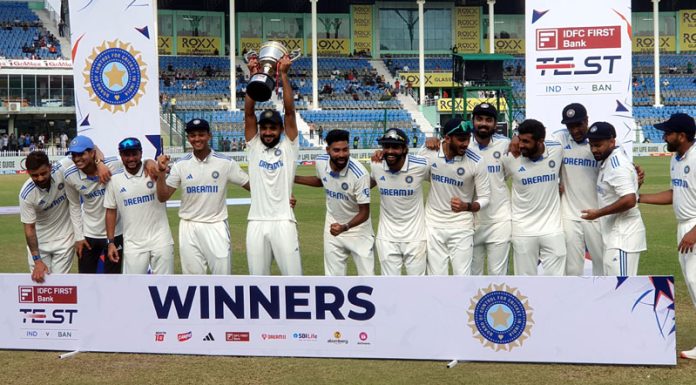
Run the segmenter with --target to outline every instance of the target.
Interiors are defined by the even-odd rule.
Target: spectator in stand
[[[8,151],[9,147],[9,138],[7,134],[3,134],[1,141],[0,147],[2,151]]]
[[[69,138],[65,132],[62,132],[60,136],[60,149],[62,150],[67,148],[66,146]]]
[[[323,135],[324,131],[322,126],[320,125],[318,129],[318,138],[320,146],[322,144],[323,144],[324,139]]]
[[[17,151],[18,149],[18,141],[16,136],[14,133],[10,135],[9,140],[9,150],[12,151]]]
[[[399,79],[396,79],[394,85],[394,91],[397,93],[401,92],[400,91],[400,83]]]

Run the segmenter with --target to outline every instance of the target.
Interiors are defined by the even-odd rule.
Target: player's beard
[[[537,143],[536,142],[534,147],[530,149],[520,147],[520,152],[523,156],[528,158],[535,157],[536,155],[539,151],[539,144]]]
[[[455,142],[450,142],[449,145],[449,155],[452,156],[464,156],[466,152],[467,148],[466,146],[459,146],[454,143]]]
[[[132,169],[128,164],[124,164],[124,166],[129,174],[134,175],[139,171],[142,165],[142,161],[137,161],[136,163],[135,161],[135,165]]]
[[[399,155],[384,154],[384,159],[388,166],[391,167],[396,165],[400,163],[403,158],[407,155],[407,153],[403,153]]]
[[[339,156],[335,157],[331,156],[330,161],[338,170],[342,170],[347,166],[348,162],[348,157]]]
[[[477,137],[481,138],[486,139],[491,137],[494,133],[494,128],[491,127],[487,125],[480,125],[474,129]],[[481,129],[485,129],[485,131],[483,130]]]
[[[667,141],[667,150],[670,152],[677,152],[678,149],[680,144]]]
[[[262,137],[263,140],[262,141],[264,145],[268,148],[272,148],[276,146],[279,143],[280,139],[280,134],[279,136],[274,138],[271,142],[267,142],[266,139],[267,138],[272,136],[269,135],[267,136]]]

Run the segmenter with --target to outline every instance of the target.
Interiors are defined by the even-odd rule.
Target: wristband
[[[347,223],[343,225],[344,227],[344,231],[348,231],[350,228],[350,227],[349,223]]]
[[[42,258],[41,256],[37,254],[38,255],[32,255],[32,260],[35,262],[41,260]]]
[[[112,244],[116,243],[115,242],[115,240],[113,239],[107,239],[106,242],[107,245]]]

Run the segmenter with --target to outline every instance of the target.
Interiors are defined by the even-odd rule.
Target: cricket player
[[[325,139],[327,155],[320,155],[315,161],[317,176],[295,176],[295,183],[324,188],[326,197],[326,215],[324,233],[324,266],[326,276],[346,276],[347,258],[352,255],[359,276],[374,276],[374,235],[370,218],[370,196],[371,182],[370,175],[362,164],[350,157],[348,131],[336,129],[328,132]]]
[[[39,283],[44,282],[46,274],[53,273],[65,274],[70,271],[75,251],[75,237],[82,238],[82,225],[81,212],[77,191],[66,189],[63,171],[68,162],[57,163],[52,167],[47,155],[41,151],[33,151],[27,156],[26,166],[30,179],[25,182],[20,191],[19,197],[20,215],[21,221],[24,225],[24,230],[29,256],[29,265],[33,280]]]
[[[501,159],[508,151],[510,140],[506,137],[496,133],[497,119],[497,109],[489,103],[482,103],[474,107],[472,114],[472,121],[474,126],[473,141],[469,148],[472,152],[480,157],[487,171],[490,185],[490,199],[487,205],[474,214],[475,220],[474,243],[473,257],[471,271],[471,275],[482,275],[484,271],[484,262],[487,257],[487,275],[506,275],[507,271],[511,234],[511,219],[510,194],[501,163]]]
[[[616,129],[608,122],[595,122],[591,126],[587,134],[594,157],[601,164],[596,186],[598,197],[598,206],[582,210],[582,218],[588,220],[600,219],[600,224],[604,242],[603,264],[604,268],[604,274],[610,276],[637,276],[640,252],[646,249],[646,238],[645,229],[640,212],[637,205],[638,197],[638,178],[635,168],[622,149],[616,146]]]
[[[588,126],[588,117],[586,109],[582,104],[573,103],[566,106],[562,112],[562,122],[567,128],[554,132],[554,139],[560,142],[563,149],[563,161],[561,169],[561,183],[562,187],[561,202],[561,209],[566,246],[566,274],[572,276],[583,276],[586,248],[592,259],[592,275],[597,276],[603,275],[603,243],[599,220],[583,220],[581,216],[581,210],[590,207],[597,207],[597,195],[594,182],[599,174],[599,163],[594,158],[587,138]]]
[[[375,180],[380,192],[380,214],[378,230],[375,244],[379,255],[382,275],[400,275],[404,266],[408,275],[425,275],[426,267],[426,233],[422,185],[430,177],[430,167],[424,157],[408,154],[408,138],[402,130],[395,128],[389,130],[378,140],[383,152],[383,162],[371,165],[371,177]]]
[[[423,149],[420,155],[424,156],[430,166],[430,179],[431,185],[425,210],[425,221],[428,229],[427,244],[427,275],[448,275],[450,262],[454,275],[470,275],[473,255],[474,215],[488,204],[490,196],[490,189],[488,173],[481,157],[468,149],[473,129],[470,123],[454,117],[443,126],[444,137],[438,150]]]
[[[653,194],[641,194],[639,198],[640,203],[657,204],[661,205],[672,204],[678,223],[677,232],[678,252],[679,260],[688,290],[693,303],[696,307],[696,254],[694,248],[696,241],[696,190],[691,186],[696,186],[696,179],[691,171],[696,169],[696,155],[694,143],[694,136],[696,132],[696,124],[693,118],[683,113],[675,113],[667,121],[655,125],[655,128],[664,132],[663,139],[667,144],[667,149],[675,153],[670,162],[671,189]],[[696,348],[679,353],[681,358],[696,359]]]
[[[101,162],[97,157],[96,148],[91,139],[85,136],[76,136],[69,144],[68,150],[75,165],[65,169],[65,187],[73,193],[77,193],[82,202],[83,226],[81,234],[84,238],[76,236],[76,251],[79,259],[78,268],[80,273],[97,273],[98,264],[102,256],[107,256],[107,246],[113,242],[121,251],[123,241],[120,220],[117,218],[114,238],[108,238],[106,233],[104,199],[106,185],[99,180],[98,173],[98,166]],[[108,258],[104,258],[104,272],[108,274],[120,274],[122,270],[122,261],[114,262]],[[103,163],[112,174],[123,167],[121,163],[116,157],[103,159]],[[74,197],[74,194],[68,194],[68,198]]]
[[[302,275],[302,270],[296,219],[290,203],[299,153],[299,143],[293,94],[288,74],[291,63],[290,58],[286,56],[278,61],[280,79],[282,83],[285,122],[277,111],[267,110],[262,112],[258,121],[255,112],[255,101],[247,95],[245,99],[245,136],[249,153],[249,173],[251,189],[251,206],[249,212],[246,242],[249,270],[251,275],[270,275],[272,261],[274,257],[282,275]],[[260,70],[257,58],[251,58],[248,65],[252,76]]]
[[[142,159],[142,146],[139,139],[130,137],[121,141],[118,146],[119,152],[124,169],[114,174],[106,189],[106,193],[104,201],[107,239],[114,240],[115,236],[117,219],[120,214],[123,230],[123,274],[147,274],[149,266],[154,274],[174,274],[174,244],[169,225],[165,203],[157,199],[155,182],[146,176]],[[113,262],[118,264],[119,254],[115,243],[109,242],[107,256]]]
[[[545,275],[561,276],[565,275],[565,242],[561,219],[559,186],[560,172],[563,152],[559,142],[545,140],[546,130],[541,122],[529,118],[518,126],[520,151],[522,156],[514,157],[511,153],[501,158],[504,172],[512,178],[512,235],[514,270],[516,275],[537,275],[537,265],[540,260]]]
[[[209,270],[212,275],[231,275],[231,242],[226,201],[228,183],[233,183],[249,190],[249,178],[233,159],[218,153],[211,149],[209,144],[212,138],[209,123],[203,119],[193,119],[186,123],[185,130],[193,151],[182,158],[171,166],[171,170],[165,179],[165,172],[169,168],[170,156],[161,154],[158,158],[159,175],[156,182],[157,199],[161,202],[166,202],[179,187],[182,191],[181,198],[179,232],[180,254],[183,274],[206,274]]]

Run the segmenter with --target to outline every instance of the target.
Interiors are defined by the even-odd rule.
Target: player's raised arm
[[[159,202],[166,202],[173,194],[177,189],[168,185],[171,184],[179,185],[180,181],[178,173],[173,170],[170,174],[169,178],[166,178],[166,171],[169,165],[170,156],[163,154],[158,157],[158,168],[159,174],[156,181],[157,195]]]
[[[244,112],[244,116],[245,138],[247,142],[251,141],[257,134],[257,120],[255,112],[255,101],[247,93],[245,96]],[[248,66],[250,72],[250,76],[252,76],[259,71],[258,62],[257,57],[253,57],[249,59]]]
[[[285,129],[285,134],[287,138],[293,141],[297,138],[298,134],[296,119],[296,112],[294,103],[293,92],[288,75],[288,72],[291,65],[291,60],[286,54],[279,62],[279,67],[283,90],[283,102],[285,113],[285,119],[284,123]]]

